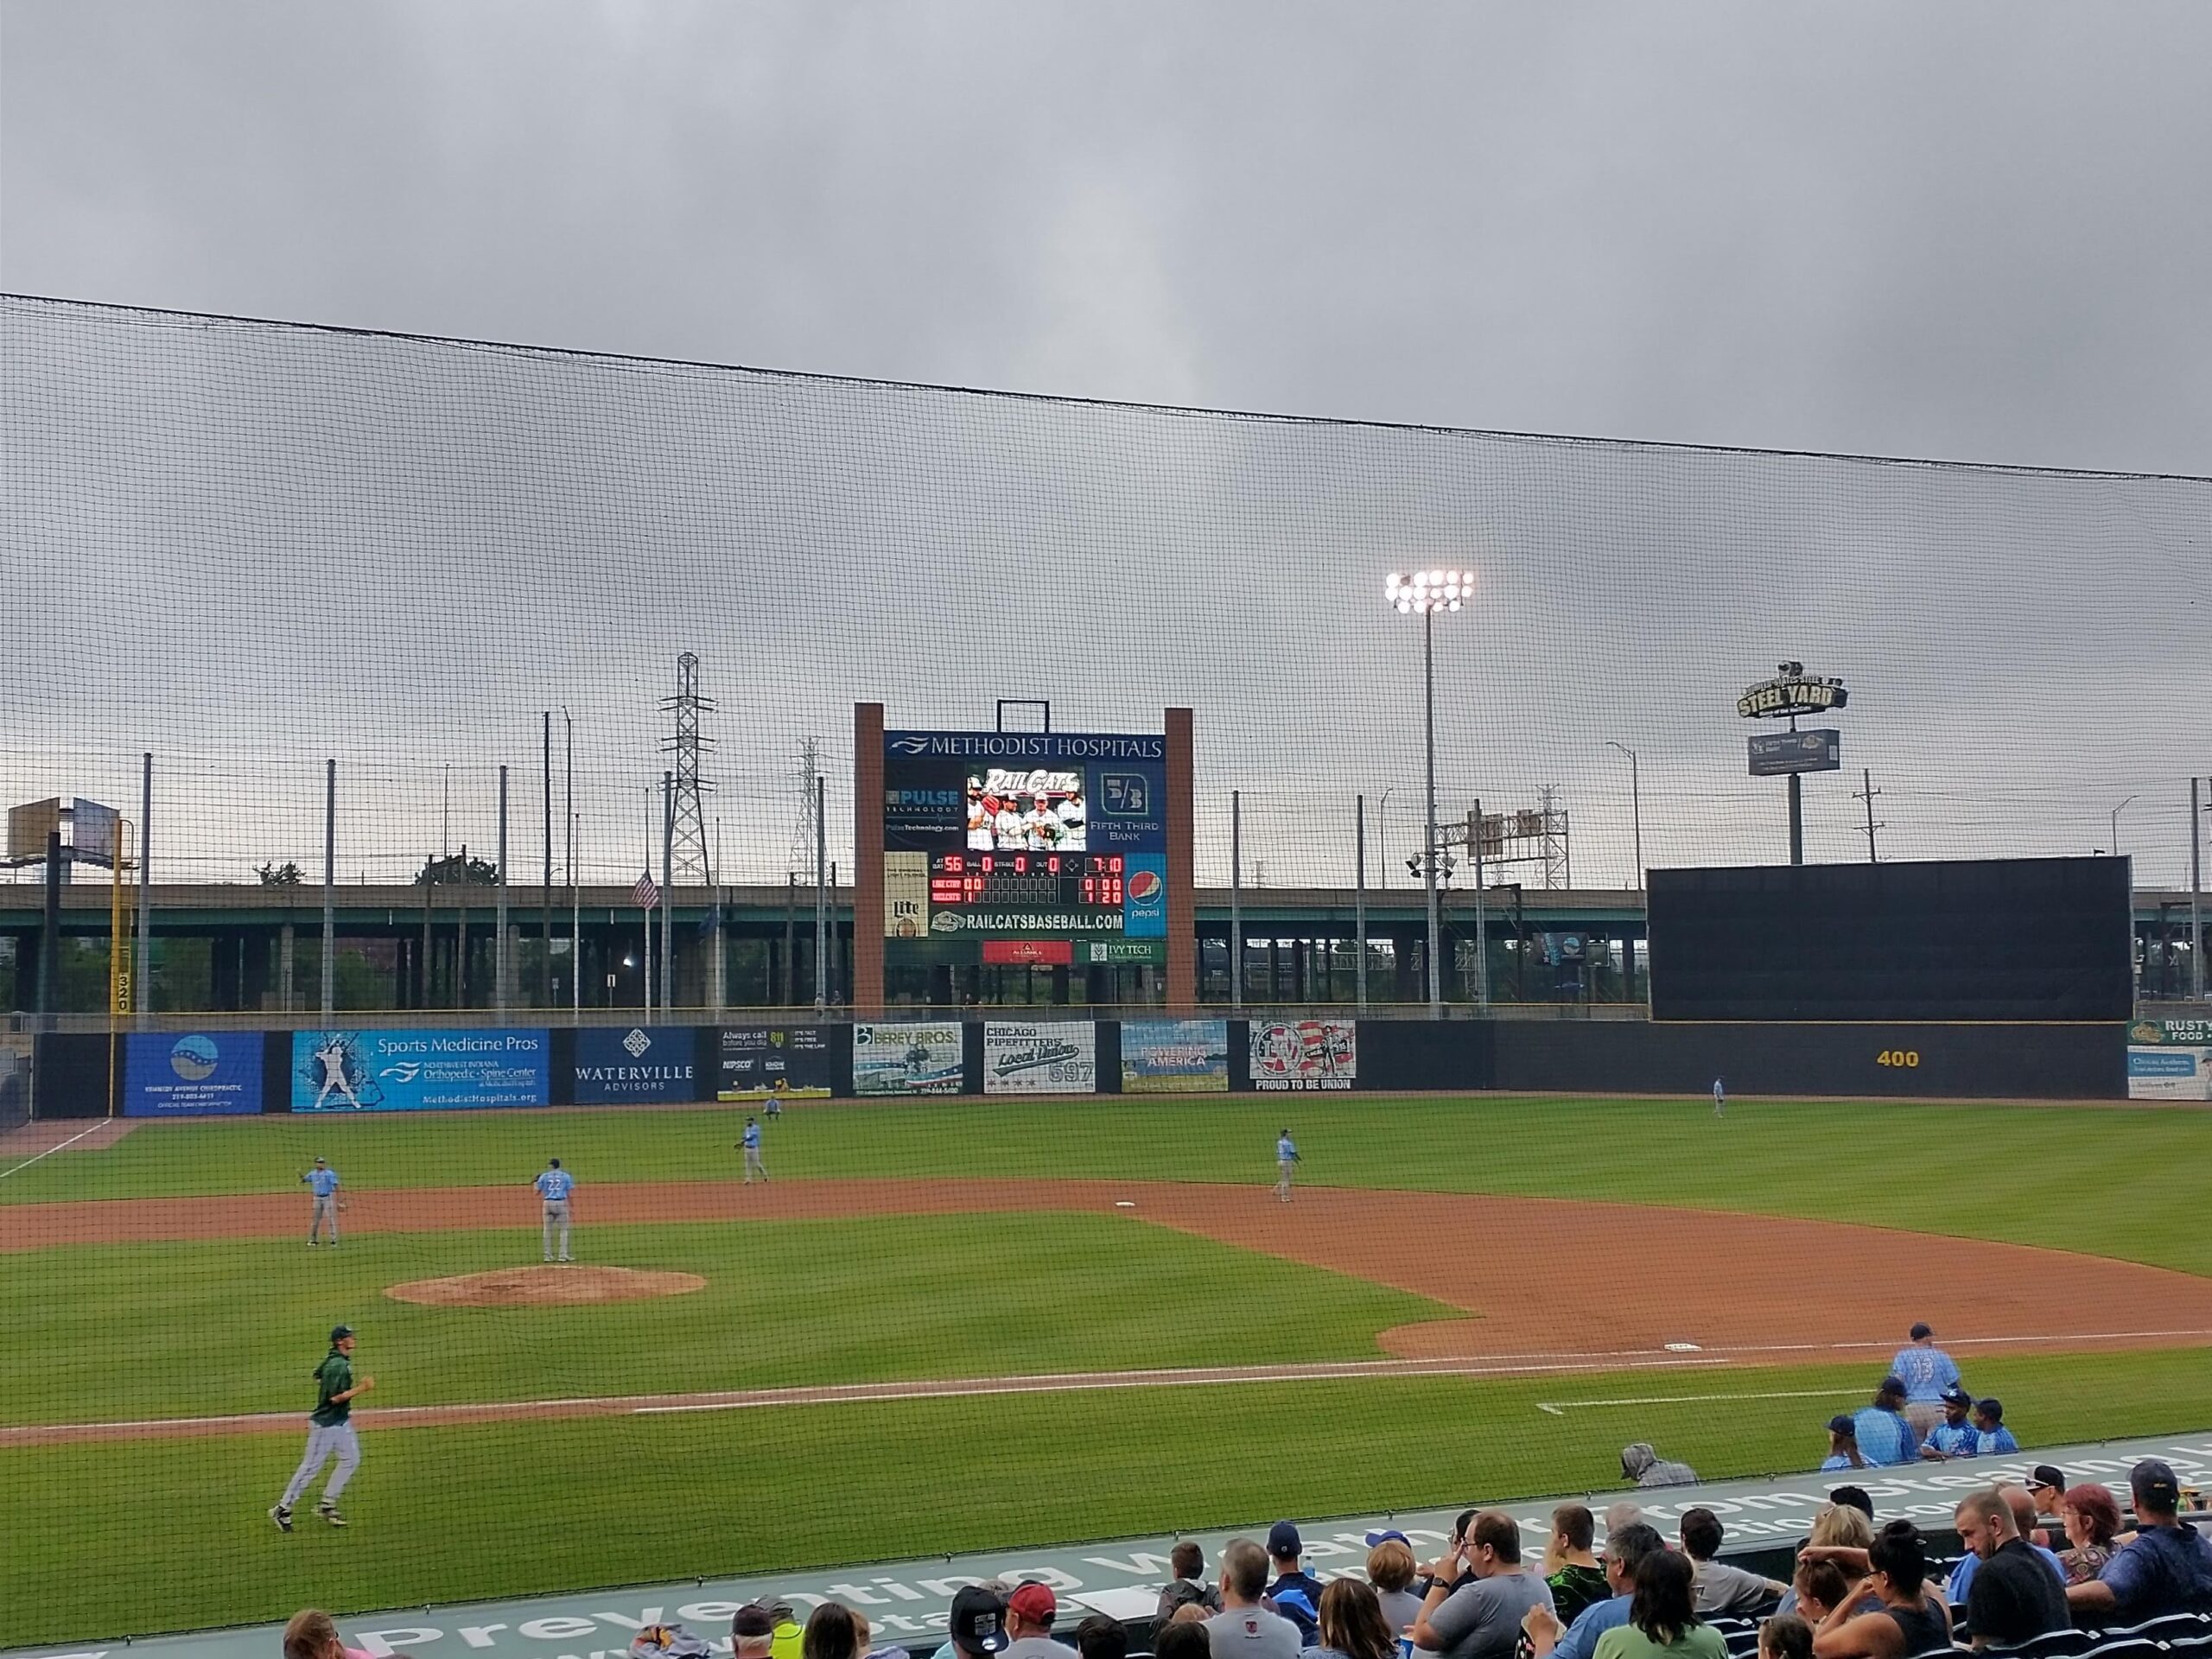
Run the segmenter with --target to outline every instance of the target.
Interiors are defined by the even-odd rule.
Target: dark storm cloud
[[[2212,471],[2204,171],[2212,125],[2198,86],[2212,24],[2198,8],[1183,9],[98,5],[6,10],[0,282],[16,290],[876,376],[1455,424],[2157,470]],[[839,737],[855,696],[955,722],[1048,680],[1061,722],[1148,724],[1163,702],[1200,706],[1210,812],[1241,785],[1274,880],[1343,874],[1350,796],[1393,790],[1391,844],[1417,837],[1418,661],[1413,626],[1381,611],[1381,572],[1422,561],[1477,565],[1483,602],[1439,632],[1445,807],[1522,804],[1555,781],[1576,810],[1579,879],[1624,879],[1627,791],[1609,735],[1640,747],[1654,861],[1775,852],[1778,788],[1745,780],[1733,693],[1785,653],[1853,679],[1846,761],[1878,766],[1894,851],[2086,850],[2126,792],[2161,880],[2179,877],[2176,794],[2212,694],[2200,486],[1947,474],[1061,407],[293,336],[67,324],[10,316],[21,450],[1,647],[29,670],[15,722],[23,789],[72,788],[74,747],[206,753],[208,801],[249,787],[238,755],[308,779],[318,753],[393,769],[385,834],[418,844],[438,763],[455,759],[480,841],[487,763],[533,758],[536,709],[565,699],[585,717],[594,820],[618,824],[657,762],[647,740],[676,650],[698,649],[721,696],[725,799],[763,871],[781,869],[797,736]],[[1852,853],[1847,781],[1815,785],[1815,849]]]

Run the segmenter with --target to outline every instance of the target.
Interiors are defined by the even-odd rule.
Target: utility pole
[[[827,1011],[827,960],[829,946],[829,899],[826,840],[824,779],[818,772],[813,776],[812,815],[816,896],[813,976],[814,1006],[817,1017]]]
[[[1243,944],[1241,912],[1242,869],[1241,851],[1241,790],[1231,790],[1231,861],[1230,965],[1230,1007],[1233,1015],[1243,1012]]]
[[[1368,930],[1367,926],[1364,794],[1356,797],[1356,928],[1357,941],[1356,985],[1357,1007],[1364,1014],[1368,1005]]]
[[[153,763],[153,752],[148,751],[143,754],[141,819],[139,829],[139,854],[137,874],[139,907],[137,918],[136,968],[137,994],[134,1007],[137,1025],[142,1029],[147,1026],[150,1007],[151,899],[149,866]]]
[[[552,998],[552,917],[551,899],[552,850],[550,709],[543,715],[542,784],[543,820],[543,855],[541,894],[541,954],[538,1006],[550,1008]]]
[[[320,974],[320,999],[321,1013],[327,1023],[334,1007],[334,840],[336,763],[334,758],[327,760],[322,913]]]
[[[2206,993],[2203,959],[2205,942],[2202,921],[2202,856],[2203,835],[2200,817],[2200,779],[2193,775],[2190,781],[2190,852],[2191,918],[2190,934],[2191,991],[2194,999],[2202,1000]]]
[[[1476,899],[1476,998],[1478,1009],[1487,1010],[1491,1001],[1487,953],[1485,877],[1482,835],[1484,819],[1480,798],[1475,799],[1471,815],[1471,849]]]
[[[496,930],[493,959],[495,982],[493,992],[494,1007],[504,1020],[508,1004],[513,966],[510,951],[511,918],[508,868],[510,859],[509,825],[509,767],[504,762],[499,767],[498,884],[496,893]]]
[[[673,1006],[673,972],[674,965],[672,918],[673,855],[676,830],[676,796],[674,773],[664,771],[662,786],[663,820],[662,883],[660,1010],[664,1019]]]
[[[1853,798],[1865,802],[1865,829],[1870,863],[1878,861],[1876,833],[1878,829],[1885,827],[1885,823],[1878,823],[1873,817],[1873,801],[1880,792],[1871,783],[1871,768],[1862,768],[1862,791],[1854,792]]]

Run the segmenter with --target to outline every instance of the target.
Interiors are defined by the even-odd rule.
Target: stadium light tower
[[[2131,804],[2140,798],[2139,794],[2131,794],[2111,810],[2111,855],[2116,857],[2120,855],[2119,832],[2119,822],[2121,812]]]
[[[1424,675],[1425,813],[1423,871],[1426,899],[1427,997],[1431,1019],[1441,1016],[1440,922],[1437,887],[1438,866],[1433,645],[1433,620],[1439,612],[1458,612],[1472,594],[1473,572],[1451,569],[1431,569],[1411,573],[1390,572],[1386,582],[1386,601],[1398,613],[1421,615]]]
[[[1640,784],[1640,763],[1637,751],[1618,741],[1608,739],[1606,744],[1620,752],[1630,760],[1631,767],[1632,814],[1636,874],[1633,887],[1640,892],[1645,886],[1644,867],[1641,842]]]

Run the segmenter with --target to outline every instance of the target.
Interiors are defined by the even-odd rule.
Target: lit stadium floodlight
[[[1426,892],[1427,926],[1427,987],[1431,1018],[1441,1017],[1440,919],[1437,888],[1437,863],[1433,618],[1438,612],[1458,612],[1473,594],[1474,571],[1434,568],[1408,573],[1392,571],[1386,579],[1385,601],[1401,614],[1421,614],[1423,620],[1426,812],[1421,871]]]
[[[1459,611],[1472,594],[1474,572],[1438,568],[1408,573],[1391,572],[1386,581],[1386,601],[1401,613],[1428,614],[1439,611]]]

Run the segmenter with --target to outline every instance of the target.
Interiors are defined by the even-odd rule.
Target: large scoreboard
[[[1166,873],[1165,737],[1156,734],[886,731],[884,735],[883,888],[887,966],[948,963],[1076,965],[1165,963]]]

